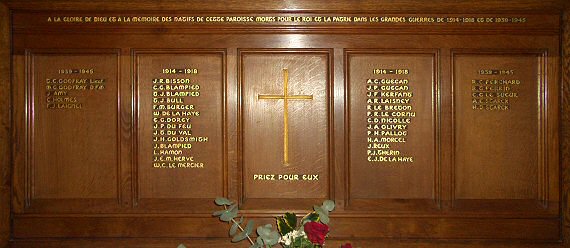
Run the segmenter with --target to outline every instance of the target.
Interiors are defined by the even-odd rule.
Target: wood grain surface
[[[232,244],[225,238],[195,239],[173,238],[171,239],[107,239],[103,240],[83,239],[54,239],[19,240],[13,243],[12,248],[19,248],[37,247],[48,248],[72,248],[79,247],[90,248],[111,247],[128,248],[132,247],[143,248],[171,248],[183,243],[189,247],[212,248],[218,248],[222,247],[231,248],[245,248],[249,246],[244,243]],[[327,239],[326,244],[327,247],[339,247],[344,244],[351,243],[354,247],[369,248],[424,248],[428,247],[447,248],[559,248],[568,247],[560,243],[544,242],[514,242],[494,241],[490,242],[480,241],[455,241],[451,240],[445,241],[407,240],[393,241],[395,240],[339,239]]]
[[[437,118],[434,109],[436,105],[435,93],[437,78],[437,52],[433,50],[365,50],[347,51],[346,60],[348,111],[346,118],[350,120],[348,141],[349,146],[348,183],[350,208],[362,211],[367,208],[378,209],[404,209],[403,201],[408,201],[413,205],[423,208],[434,208],[439,200],[439,166],[437,162],[436,123]],[[375,92],[367,87],[376,85],[368,82],[368,79],[389,80],[409,80],[402,86],[407,86],[411,95],[409,104],[367,104],[367,100],[382,99],[377,96],[367,96],[367,92]],[[410,124],[387,124],[380,122],[386,117],[381,117],[381,113],[390,115],[412,113],[415,117],[389,117],[399,120],[409,120]],[[410,70],[408,75],[374,75],[374,69],[391,69]],[[372,138],[403,137],[405,142],[397,143],[367,142],[368,137]],[[380,129],[368,125],[379,125],[386,129],[392,128],[395,133],[406,132],[400,136],[372,134]],[[395,159],[402,158],[408,159],[407,162],[389,161],[374,161],[390,157]],[[387,144],[390,148],[368,148],[368,144]],[[411,106],[411,109],[389,111],[391,106],[399,107]],[[394,151],[398,156],[375,155],[386,151]],[[380,199],[375,205],[368,201],[361,201],[358,205],[358,199]],[[382,111],[368,106],[387,106]],[[375,86],[390,86],[390,84],[378,84]]]
[[[562,45],[563,51],[562,66],[563,70],[562,77],[561,127],[560,140],[561,144],[560,150],[561,154],[562,178],[563,182],[562,191],[563,200],[562,201],[562,208],[564,219],[564,239],[566,244],[570,244],[569,237],[570,239],[570,8],[567,8],[563,17],[563,34]]]
[[[68,0],[62,1],[18,0],[6,0],[10,7],[14,9],[39,10],[98,10],[102,11],[115,10],[180,10],[231,11],[242,10],[246,11],[257,10],[278,10],[320,11],[341,10],[397,12],[430,12],[434,13],[457,12],[490,12],[499,13],[519,11],[537,11],[560,12],[565,2],[564,0],[546,0],[542,1],[526,0],[483,0],[474,5],[471,1],[459,1],[437,0],[427,2],[420,0],[389,0],[379,1],[369,0],[359,1],[343,0],[330,2],[326,0],[306,1],[307,0],[279,1],[264,0],[258,1],[249,1],[247,5],[237,0],[215,1],[202,0],[182,1],[154,1],[150,0],[128,1],[112,1],[108,0],[92,1],[85,0],[81,1],[72,1]]]
[[[230,244],[225,226],[209,215],[215,207],[209,198],[221,193],[233,199],[246,198],[245,215],[269,224],[285,207],[299,213],[326,197],[334,198],[339,208],[332,214],[331,247],[350,241],[357,247],[530,247],[566,247],[570,233],[570,25],[568,9],[562,21],[560,15],[567,4],[562,0],[533,1],[529,0],[434,1],[404,0],[323,1],[219,1],[24,1],[7,0],[14,13],[13,55],[10,61],[9,11],[0,4],[0,189],[0,247],[7,246],[13,231],[12,247],[175,247],[180,241],[194,247],[245,247]],[[363,120],[354,120],[346,113],[350,98],[345,98],[347,87],[345,51],[352,49],[375,55],[377,51],[402,50],[410,64],[423,62],[411,55],[430,50],[429,62],[421,70],[422,85],[416,99],[424,114],[422,134],[416,135],[430,145],[414,153],[423,154],[422,171],[401,170],[396,176],[366,169],[350,174],[347,135],[348,123],[364,127]],[[179,52],[185,49],[223,51],[225,57],[220,70],[218,57],[207,59],[214,78],[224,77],[228,84],[213,80],[217,90],[226,89],[212,101],[210,111],[220,113],[201,126],[216,137],[210,158],[216,169],[197,179],[190,173],[184,176],[155,173],[136,158],[148,159],[149,149],[140,154],[137,145],[150,145],[148,129],[138,129],[138,120],[149,122],[148,108],[140,117],[136,87],[160,75],[146,71],[144,82],[137,82],[136,50],[159,50],[177,54],[175,60],[150,56],[145,70],[154,70],[170,61],[192,61],[194,53],[187,57]],[[145,26],[101,26],[36,24],[54,13],[102,13],[160,14],[181,13],[187,14],[332,13],[432,13],[529,15],[532,23],[499,27],[477,25],[466,29],[461,24],[448,29],[417,24],[405,28],[352,29],[350,25],[331,28],[233,26],[229,24],[212,25],[204,28],[149,24]],[[46,100],[30,93],[25,86],[34,71],[25,65],[34,64],[29,52],[47,50],[57,51],[113,50],[118,56],[106,71],[118,83],[99,110],[95,121],[76,113],[49,119],[45,110],[30,113],[29,104]],[[453,52],[460,49],[507,54],[506,58],[466,58],[462,66],[470,72],[488,65],[516,64],[522,79],[537,82],[537,77],[544,76],[547,86],[536,84],[524,89],[526,102],[520,106],[534,110],[515,109],[511,123],[522,120],[512,131],[520,136],[510,139],[496,129],[472,133],[478,123],[476,118],[459,120],[465,128],[459,131],[486,142],[464,141],[460,150],[454,150],[454,101],[463,101],[461,115],[469,110],[469,89],[454,90]],[[260,103],[251,97],[258,93],[279,94],[282,68],[268,69],[273,64],[287,67],[298,65],[309,68],[305,71],[290,70],[292,94],[313,94],[319,105],[311,113],[314,121],[290,121],[291,128],[308,131],[302,134],[292,133],[291,142],[309,140],[315,143],[291,151],[293,159],[307,160],[302,152],[313,151],[317,157],[308,167],[318,169],[324,175],[318,183],[294,186],[294,190],[269,184],[263,185],[243,180],[268,165],[254,160],[260,157],[279,164],[283,147],[269,145],[282,143],[282,137],[270,137],[274,130],[283,130],[282,101]],[[72,135],[62,136],[44,130],[43,135],[61,143],[82,135],[92,141],[103,140],[104,148],[83,160],[84,154],[75,155],[63,167],[51,162],[66,158],[57,154],[56,144],[45,142],[35,145],[28,135],[30,121],[41,127],[70,129]],[[489,154],[498,146],[513,146],[520,152],[516,159],[492,165],[476,153],[463,157],[471,162],[456,170],[455,153],[469,154],[472,143]],[[353,72],[368,70],[369,59],[379,64],[401,58],[367,56]],[[539,51],[546,56],[536,64],[527,57],[509,56],[522,51]],[[243,59],[240,51],[283,51],[287,56],[277,53]],[[26,172],[29,158],[40,160],[41,167],[34,176]],[[289,106],[291,116],[299,116],[306,107],[306,103],[294,102]],[[94,131],[88,134],[72,130],[71,119]],[[365,209],[344,204],[355,192]],[[356,180],[368,176],[371,183],[347,184],[347,177]],[[58,61],[38,60],[46,68],[59,68]],[[83,152],[89,150],[86,142],[73,148]],[[314,55],[294,55],[300,51],[319,51]],[[107,133],[90,124],[106,126]],[[12,200],[14,222],[9,221]],[[257,137],[249,137],[247,132],[264,134]],[[301,84],[313,78],[320,82]],[[294,199],[295,204],[286,205],[287,199]],[[83,170],[82,161],[91,166]],[[565,28],[560,34],[560,20]],[[470,73],[462,82],[475,76]],[[28,150],[34,145],[41,150]],[[15,168],[11,179],[11,163]],[[246,138],[246,146],[239,145]]]
[[[242,51],[241,64],[241,79],[243,110],[243,139],[244,199],[259,198],[277,199],[282,198],[298,199],[303,198],[326,199],[330,197],[329,178],[330,173],[329,144],[331,128],[328,124],[330,108],[330,84],[329,51],[291,50],[285,52],[267,50],[269,51]],[[287,100],[287,124],[284,123],[285,108],[283,99],[258,99],[264,95],[284,95],[285,77],[288,79],[287,95],[293,97],[302,95],[313,97],[305,100],[298,99]],[[275,180],[255,179],[255,175],[268,175],[275,175]],[[303,180],[303,176],[317,175],[319,180]],[[287,146],[283,143],[287,136]],[[284,161],[286,153],[289,161]],[[287,68],[287,77],[283,70]]]
[[[32,140],[33,148],[32,162],[28,168],[33,176],[31,183],[34,190],[30,192],[31,200],[40,199],[53,199],[96,198],[118,199],[117,173],[118,159],[117,115],[118,95],[118,53],[112,50],[89,53],[82,51],[75,51],[52,53],[32,52],[31,65],[29,88],[33,88],[33,107],[34,116]],[[101,90],[90,90],[96,85],[88,82],[85,90],[45,90],[55,85],[45,81],[53,78],[70,80],[81,79],[94,80],[103,79],[105,88]],[[88,75],[62,75],[57,71],[67,68],[91,68],[95,73]],[[64,101],[70,97],[81,104],[82,109],[51,109],[67,105],[59,105],[58,101]]]
[[[198,50],[187,51],[183,50],[175,51],[162,50],[137,51],[135,56],[137,100],[137,138],[138,142],[137,157],[137,164],[135,176],[136,189],[135,200],[138,208],[152,208],[152,205],[165,207],[161,211],[171,211],[176,210],[172,205],[182,206],[178,211],[188,211],[192,209],[198,209],[198,205],[209,206],[212,198],[227,195],[226,158],[225,140],[224,131],[220,132],[225,125],[225,71],[225,50]],[[187,149],[179,149],[183,153],[177,157],[192,157],[196,167],[176,167],[179,163],[162,163],[169,164],[174,168],[167,167],[158,169],[154,167],[153,157],[161,157],[153,155],[153,151],[169,151],[152,147],[156,144],[171,144],[176,142],[152,142],[153,137],[171,137],[167,134],[154,135],[152,131],[166,129],[191,131],[192,135],[178,135],[174,137],[200,137],[207,138],[208,142],[177,142],[193,145]],[[193,110],[177,111],[160,110],[160,116],[155,116],[153,107],[167,104],[153,104],[153,94],[153,86],[166,86],[167,84],[153,84],[153,79],[167,79],[190,80],[192,85],[199,85],[199,97],[188,96],[183,98],[183,105],[191,105]],[[152,118],[170,118],[175,113],[185,113],[188,112],[198,112],[198,116],[191,115],[189,122],[172,121],[177,126],[170,128],[153,128],[154,124],[167,124]],[[198,74],[163,74],[163,69],[173,68],[198,69]],[[176,124],[191,123],[190,128]],[[197,204],[201,200],[204,204]]]
[[[11,169],[11,110],[11,96],[10,92],[11,87],[10,80],[10,51],[9,12],[5,5],[0,4],[0,247],[6,247],[10,238],[10,207],[10,197],[11,189],[10,185]]]

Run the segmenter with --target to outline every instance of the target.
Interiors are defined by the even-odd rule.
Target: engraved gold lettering
[[[153,168],[180,169],[200,169],[205,167],[205,163],[198,161],[199,159],[193,155],[192,151],[195,147],[194,143],[207,143],[210,137],[196,135],[193,128],[192,122],[201,116],[201,112],[195,104],[189,103],[190,99],[195,97],[199,97],[201,88],[199,84],[188,78],[173,77],[171,78],[156,78],[152,79],[152,97],[153,147]],[[199,73],[199,68],[165,68],[160,71],[162,74],[195,75]],[[162,16],[162,20],[171,21],[177,19],[169,19]]]
[[[413,163],[413,157],[402,154],[398,148],[398,144],[407,143],[408,127],[412,120],[416,115],[412,103],[413,94],[409,85],[409,79],[405,78],[376,78],[366,80],[366,105],[367,129],[366,134],[368,143],[366,149],[367,161],[379,164],[402,163]],[[387,69],[377,68],[372,71],[372,75],[409,75],[410,69]],[[408,19],[407,21],[420,21],[416,20]],[[390,144],[396,144],[394,147]]]
[[[471,94],[472,110],[495,111],[507,111],[511,109],[512,100],[519,97],[518,92],[516,92],[516,87],[521,84],[521,81],[517,79],[499,79],[494,77],[505,76],[511,76],[515,74],[515,70],[511,69],[481,69],[477,71],[479,75],[492,78],[476,79],[471,80]]]

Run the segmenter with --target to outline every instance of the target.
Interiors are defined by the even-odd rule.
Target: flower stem
[[[231,221],[237,225],[239,230],[243,232],[246,231],[241,227],[242,226],[233,219],[235,218],[232,218]],[[254,243],[250,236],[248,235],[246,235],[247,238],[249,242],[253,245]],[[227,209],[227,206],[225,205],[224,204],[224,209],[228,210]]]

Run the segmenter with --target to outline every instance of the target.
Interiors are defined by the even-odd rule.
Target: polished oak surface
[[[0,138],[0,152],[3,156],[0,156],[0,201],[4,202],[0,206],[0,233],[0,247],[7,245],[11,235],[10,220],[11,212],[9,204],[11,196],[11,146],[10,132],[11,128],[10,99],[11,91],[10,76],[10,42],[11,36],[10,31],[9,12],[8,8],[4,5],[0,5],[0,56],[3,63],[0,63],[0,107]]]
[[[238,11],[273,10],[280,10],[284,11],[291,10],[319,11],[342,10],[401,12],[416,12],[420,11],[433,13],[454,12],[464,13],[469,12],[488,12],[492,13],[515,12],[531,12],[535,11],[559,13],[568,3],[562,0],[546,0],[542,1],[526,0],[485,0],[475,3],[464,1],[435,0],[428,2],[415,0],[387,1],[364,0],[356,2],[349,0],[343,0],[331,2],[326,0],[306,1],[302,0],[290,1],[274,1],[270,0],[252,1],[245,4],[241,1],[230,0],[213,2],[206,0],[176,1],[158,2],[150,0],[140,0],[132,2],[121,2],[105,0],[95,1],[81,1],[81,6],[77,6],[77,1],[56,1],[22,0],[6,0],[11,9],[22,10],[75,10],[79,9],[112,11],[129,9],[136,10],[155,10],[159,9],[172,10],[215,11],[221,10]]]
[[[47,16],[75,15],[110,16],[125,12],[129,15],[174,15],[151,10],[174,8],[172,3],[139,2],[136,6],[121,2],[11,2],[13,14],[12,67],[12,97],[13,189],[12,204],[13,223],[1,226],[11,228],[15,248],[33,245],[75,247],[80,245],[133,247],[141,242],[150,247],[163,247],[162,240],[193,238],[186,243],[213,247],[228,244],[226,231],[210,214],[215,208],[211,199],[220,194],[240,201],[247,216],[269,224],[273,216],[289,209],[301,213],[326,197],[338,202],[332,223],[331,244],[339,245],[345,240],[362,247],[483,247],[562,247],[563,215],[567,206],[567,138],[565,126],[568,93],[560,74],[567,78],[567,40],[560,47],[560,2],[511,1],[504,12],[497,7],[506,5],[501,1],[488,1],[484,4],[443,2],[439,5],[413,2],[338,2],[326,6],[321,2],[254,3],[240,6],[235,2],[225,2],[227,12],[219,13],[221,3],[194,2],[179,6],[175,15],[264,15],[264,9],[280,10],[300,6],[306,11],[292,11],[291,15],[339,15],[355,13],[436,13],[446,9],[462,17],[466,6],[470,6],[471,16],[527,16],[526,24],[395,24],[371,25],[302,23],[279,25],[221,23],[209,25],[161,24],[116,25],[112,24],[47,24]],[[201,115],[189,117],[193,133],[210,139],[182,151],[182,155],[204,163],[204,168],[154,168],[155,151],[154,115],[154,80],[158,79],[187,78],[200,84],[201,97],[185,97],[182,104],[193,104]],[[368,115],[383,114],[367,109],[368,79],[408,79],[410,89],[393,90],[413,92],[409,106],[416,115],[404,129],[406,142],[389,146],[405,157],[413,157],[413,163],[367,161]],[[106,79],[106,90],[75,95],[83,104],[81,109],[48,109],[47,78],[71,78]],[[509,100],[509,110],[474,109],[473,80],[521,80],[508,91],[519,94]],[[270,181],[254,176],[265,175],[318,175],[319,180]],[[69,67],[95,68],[91,75],[57,73]],[[166,68],[198,68],[198,74],[165,74]],[[409,74],[374,74],[374,69],[409,69]],[[487,74],[484,70],[514,70],[514,74]],[[396,242],[401,239],[428,239],[419,243]],[[71,155],[63,156],[61,145],[70,147]],[[409,105],[405,103],[382,103],[384,107]],[[304,99],[283,99],[287,93]],[[175,136],[191,136],[184,132]]]
[[[252,198],[282,199],[287,198],[302,198],[325,199],[330,198],[330,150],[331,128],[329,123],[331,95],[330,51],[293,50],[275,51],[268,50],[264,51],[247,50],[240,51],[241,95],[241,118],[243,125],[242,131],[243,169],[243,201]],[[287,94],[287,100],[279,96]]]
[[[356,210],[369,209],[402,209],[404,200],[429,208],[436,208],[440,199],[439,190],[440,185],[438,157],[436,150],[439,144],[435,141],[437,129],[437,114],[435,109],[437,101],[436,93],[439,72],[437,68],[438,54],[436,50],[349,50],[345,52],[347,80],[346,90],[347,98],[348,140],[348,194],[349,208]],[[384,86],[387,90],[381,90]],[[384,139],[389,141],[377,141]]]
[[[226,162],[226,152],[224,135],[225,119],[225,77],[226,65],[225,50],[182,50],[178,51],[158,50],[137,50],[134,55],[136,74],[137,122],[137,165],[135,169],[135,204],[137,208],[152,209],[161,209],[161,211],[187,211],[200,208],[195,201],[202,201],[204,205],[210,203],[211,199],[224,194],[227,189]],[[183,96],[169,97],[165,95],[177,92],[189,93]],[[167,203],[187,206],[179,209],[174,208]],[[179,87],[179,90],[170,90],[166,87]],[[168,148],[182,143],[183,147]],[[179,83],[166,83],[168,79]],[[168,141],[173,138],[179,138],[183,140]],[[176,102],[166,102],[171,99]],[[172,73],[174,69],[178,73]]]

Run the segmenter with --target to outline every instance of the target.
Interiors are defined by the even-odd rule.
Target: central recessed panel
[[[329,190],[328,150],[329,116],[328,98],[329,68],[329,52],[263,52],[242,52],[241,54],[243,142],[243,162],[244,198],[327,198]]]

